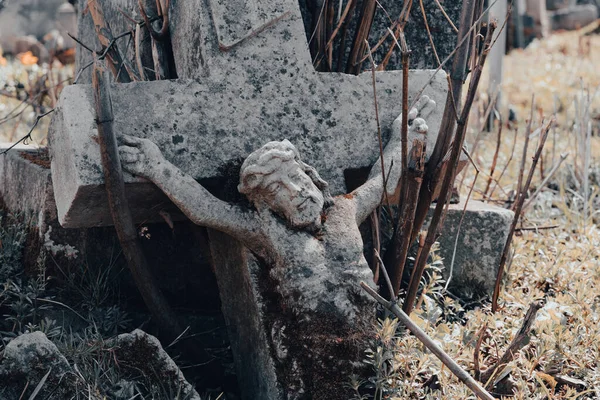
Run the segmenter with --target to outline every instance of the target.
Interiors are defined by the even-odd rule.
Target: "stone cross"
[[[116,84],[111,88],[115,132],[151,139],[170,163],[195,180],[217,177],[268,141],[287,139],[296,146],[304,161],[314,167],[328,184],[333,195],[346,194],[344,170],[372,167],[379,157],[378,133],[374,109],[372,75],[368,73],[357,76],[314,72],[298,4],[295,0],[193,0],[174,3],[172,39],[175,59],[185,65],[197,64],[196,80],[186,80]],[[219,288],[243,397],[249,399],[346,399],[350,397],[347,387],[350,374],[361,372],[358,366],[371,328],[363,317],[359,326],[325,318],[311,320],[308,314],[300,327],[285,306],[264,262],[227,234],[210,230],[209,234]],[[60,223],[67,227],[95,226],[111,224],[104,191],[99,149],[96,140],[95,115],[91,87],[83,85],[65,87],[50,129],[53,180]],[[171,207],[163,194],[147,181],[133,176],[125,176],[132,211],[137,222],[157,220],[159,211]],[[383,137],[387,138],[393,122],[401,111],[401,72],[376,73],[377,98]],[[420,89],[438,104],[444,104],[446,93],[445,73],[431,71],[411,71],[410,102],[414,101]],[[426,120],[429,127],[428,147],[431,151],[441,120],[441,107]],[[306,268],[307,278],[316,271]]]
[[[151,139],[158,144],[170,161],[198,179],[222,176],[224,168],[239,160],[269,140],[287,139],[297,146],[304,158],[329,182],[334,195],[346,192],[344,170],[371,166],[379,155],[371,73],[358,76],[314,72],[297,1],[292,0],[262,1],[212,1],[210,11],[194,2],[179,2],[186,12],[179,10],[173,20],[182,19],[172,30],[175,59],[189,66],[191,56],[198,64],[197,80],[146,82],[116,85],[112,89],[116,131]],[[56,191],[59,220],[64,227],[102,226],[110,224],[96,135],[92,90],[87,84],[65,87],[49,132],[53,156],[52,174]],[[153,186],[140,179],[125,176],[135,221],[159,221],[158,211],[168,206],[168,202]],[[392,122],[401,112],[401,72],[376,73],[376,82],[380,121],[385,139]],[[410,101],[420,89],[439,105],[443,104],[447,86],[444,71],[439,71],[432,79],[433,71],[411,71]],[[441,115],[437,113],[427,121],[431,132],[438,132]],[[429,135],[428,150],[433,150],[434,135]],[[193,23],[183,26],[185,19],[194,16]],[[183,41],[195,51],[183,51]]]

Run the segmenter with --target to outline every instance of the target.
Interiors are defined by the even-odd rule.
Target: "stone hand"
[[[164,161],[164,157],[156,144],[149,140],[122,134],[118,136],[119,144],[119,155],[123,169],[132,174],[151,180],[155,179],[156,173],[156,167]]]
[[[416,105],[408,112],[408,119],[409,135],[414,133],[425,134],[428,132],[428,127],[425,120],[436,108],[436,103],[426,95],[423,95],[418,101]],[[394,136],[401,137],[402,115],[401,113],[400,115],[394,122],[393,126]]]

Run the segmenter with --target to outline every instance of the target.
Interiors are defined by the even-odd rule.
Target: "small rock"
[[[9,342],[5,348],[2,361],[0,365],[0,398],[9,399],[28,398],[46,374],[50,372],[39,394],[39,398],[55,398],[65,399],[74,398],[78,392],[83,390],[82,383],[72,369],[67,360],[59,351],[55,344],[50,341],[43,332],[34,332],[21,335]],[[27,390],[23,392],[26,386]]]
[[[120,365],[130,367],[141,373],[147,377],[154,377],[161,382],[161,385],[175,389],[175,391],[181,393],[181,397],[190,400],[201,400],[200,396],[192,386],[186,380],[183,374],[175,363],[163,349],[158,339],[153,336],[148,334],[141,330],[137,329],[130,333],[120,335],[114,339],[112,345],[116,346],[115,353]]]

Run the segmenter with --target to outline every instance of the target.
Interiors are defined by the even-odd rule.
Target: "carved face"
[[[316,186],[310,178],[296,161],[292,160],[281,163],[279,170],[270,175],[263,184],[263,188],[257,196],[273,211],[283,216],[289,221],[291,225],[297,228],[301,228],[319,224],[322,210],[324,205],[324,198],[322,193]]]

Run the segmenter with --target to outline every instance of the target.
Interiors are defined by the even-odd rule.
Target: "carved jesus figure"
[[[363,255],[363,243],[358,227],[381,202],[385,186],[391,196],[396,190],[401,173],[401,116],[394,122],[391,137],[384,152],[387,185],[384,184],[380,159],[373,167],[367,182],[349,194],[331,198],[326,184],[315,169],[303,162],[295,146],[287,140],[270,142],[247,156],[241,168],[238,189],[255,207],[250,209],[223,201],[213,196],[191,176],[187,175],[164,158],[159,148],[150,140],[121,135],[119,151],[123,168],[132,174],[146,178],[158,186],[181,210],[194,223],[227,233],[242,243],[252,252],[272,267],[270,273],[288,309],[301,319],[324,314],[349,321],[355,320],[362,305],[373,305],[360,288],[359,281],[373,282],[372,273]],[[428,129],[424,119],[434,110],[435,102],[423,96],[409,114],[409,137],[426,134]]]

